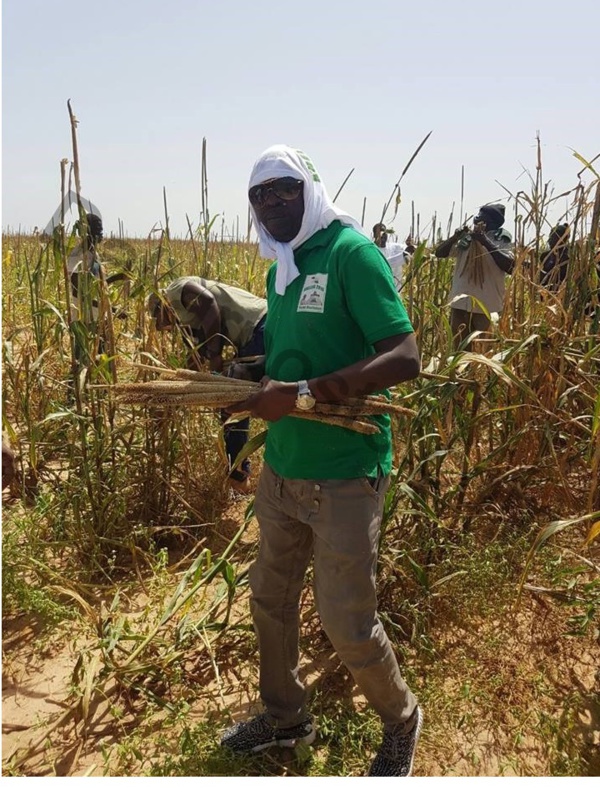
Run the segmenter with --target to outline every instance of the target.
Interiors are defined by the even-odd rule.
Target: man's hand
[[[449,257],[452,246],[464,235],[469,232],[468,227],[464,226],[461,228],[457,228],[450,237],[438,245],[434,251],[435,258],[444,258]]]
[[[484,223],[480,223],[474,227],[472,235],[472,240],[481,244],[488,252],[491,256],[495,264],[504,272],[510,275],[514,267],[514,255],[503,252],[497,243],[490,239],[486,231]]]
[[[226,376],[242,380],[258,383],[262,380],[265,374],[265,355],[255,357],[253,361],[247,360],[239,362],[234,359],[228,366],[225,372]]]
[[[265,376],[260,383],[260,389],[247,400],[227,407],[226,411],[231,413],[239,411],[249,411],[252,416],[268,421],[276,421],[294,411],[298,390],[298,384],[294,382],[287,382],[277,381]]]
[[[486,224],[482,222],[474,225],[472,232],[472,238],[476,241],[483,243],[487,238],[485,234],[486,232]]]

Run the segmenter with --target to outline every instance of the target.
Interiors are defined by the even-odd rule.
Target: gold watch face
[[[311,395],[299,395],[296,400],[296,407],[301,410],[307,411],[312,409],[316,403],[315,398]]]

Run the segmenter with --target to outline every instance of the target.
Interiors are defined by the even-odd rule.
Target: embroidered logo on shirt
[[[328,276],[327,274],[314,274],[306,276],[297,309],[298,312],[305,312],[324,313],[326,291]]]

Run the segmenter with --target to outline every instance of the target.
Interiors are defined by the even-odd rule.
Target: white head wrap
[[[304,211],[301,227],[296,237],[288,243],[279,242],[273,238],[258,220],[254,209],[250,206],[253,222],[258,233],[260,255],[264,258],[276,258],[277,268],[275,287],[277,294],[283,295],[287,287],[299,274],[294,258],[293,251],[306,241],[316,232],[329,226],[332,221],[336,219],[366,235],[358,222],[333,204],[310,158],[303,152],[284,145],[275,145],[266,150],[255,163],[250,176],[249,188],[273,179],[284,177],[293,177],[304,181]]]

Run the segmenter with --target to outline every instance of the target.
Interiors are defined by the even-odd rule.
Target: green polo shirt
[[[268,309],[265,330],[266,374],[275,379],[285,381],[307,380],[334,372],[374,354],[374,343],[389,337],[414,332],[395,287],[391,269],[376,245],[353,229],[334,220],[326,229],[319,231],[295,251],[294,256],[300,274],[287,288],[283,297],[275,292],[275,263],[271,266],[267,278]],[[379,426],[379,433],[368,435],[313,421],[287,417],[269,425],[264,459],[278,475],[292,479],[346,479],[377,475],[378,467],[385,476],[390,472],[392,459],[390,421],[388,414],[369,418]]]

